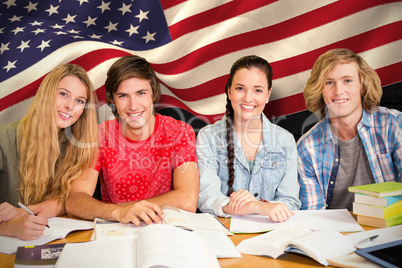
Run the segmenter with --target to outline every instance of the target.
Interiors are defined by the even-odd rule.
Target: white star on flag
[[[123,16],[124,16],[126,12],[128,12],[132,13],[132,10],[131,12],[130,8],[132,5],[133,4],[127,5],[125,3],[121,3],[124,5],[122,7],[117,10],[121,11]]]
[[[69,14],[67,14],[67,17],[61,20],[64,20],[66,24],[71,23],[69,22],[74,22],[75,24],[75,18],[77,15],[72,16]]]
[[[151,32],[150,34],[147,30],[147,35],[142,37],[142,38],[146,40],[146,44],[147,43],[151,40],[155,41],[154,36],[156,33],[156,32],[151,34]]]
[[[29,1],[29,5],[25,7],[24,8],[28,9],[27,13],[31,12],[33,10],[39,10],[35,7],[39,4],[37,3],[31,3],[31,1]]]
[[[24,28],[27,28],[25,27],[17,27],[17,28],[11,31],[12,33],[13,31],[15,36],[18,32],[24,32]]]
[[[102,0],[102,5],[101,5],[97,7],[103,11],[100,13],[104,13],[105,10],[111,10],[109,7],[109,6],[111,2],[106,3],[103,1]]]
[[[45,48],[50,47],[49,43],[51,40],[46,41],[42,40],[41,46],[40,44],[37,48],[40,48],[42,52]]]
[[[116,26],[120,23],[116,22],[118,23],[113,23],[110,21],[109,20],[109,25],[105,27],[104,28],[108,30],[108,33],[112,31],[112,30],[117,31],[117,30]]]
[[[139,18],[139,20],[140,24],[142,20],[145,19],[149,19],[147,16],[147,15],[149,12],[150,11],[143,12],[140,8],[140,14],[136,15],[135,17]]]
[[[5,71],[7,72],[12,69],[17,67],[15,65],[15,63],[18,61],[16,60],[13,62],[8,61],[8,64],[4,67],[2,68],[7,70]]]
[[[28,45],[30,41],[31,40],[26,41],[26,42],[22,40],[21,43],[21,45],[16,48],[21,49],[21,54],[25,48],[30,48],[30,46]]]
[[[134,27],[133,25],[130,25],[130,29],[124,30],[129,33],[129,37],[130,36],[133,34],[139,34],[138,30],[139,26]]]
[[[89,27],[91,25],[96,25],[95,20],[96,22],[97,17],[93,18],[92,19],[89,15],[88,17],[89,18],[85,21],[82,22],[86,24],[86,27]]]
[[[59,6],[53,6],[51,3],[49,9],[45,10],[45,11],[49,13],[49,17],[50,16],[53,14],[59,14],[58,10]]]
[[[11,43],[9,42],[6,44],[1,43],[0,50],[0,55],[3,54],[4,51],[9,50],[10,50],[8,47],[8,45]]]

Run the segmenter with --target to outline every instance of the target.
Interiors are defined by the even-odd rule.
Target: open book
[[[351,241],[338,232],[329,228],[325,228],[315,231],[311,231],[307,229],[297,228],[285,228],[281,229],[276,229],[270,232],[248,239],[242,241],[237,247],[240,252],[246,254],[268,256],[273,258],[277,258],[284,253],[289,252],[299,253],[310,257],[325,266],[329,265],[327,259],[346,255],[352,252],[354,252],[355,248]]]
[[[213,250],[218,258],[240,258],[241,256],[232,241],[226,235],[234,235],[229,232],[215,216],[207,213],[192,213],[175,208],[166,206],[162,207],[165,216],[163,220],[164,224],[195,232],[204,238]],[[120,237],[131,237],[135,239],[141,230],[147,226],[144,222],[139,226],[130,223],[126,224],[97,218],[94,220],[95,226],[94,236],[96,240],[113,239]]]
[[[14,237],[0,236],[0,253],[11,254],[16,253],[18,247],[36,245],[43,245],[54,240],[65,238],[70,232],[78,230],[86,230],[93,229],[94,225],[92,221],[76,220],[67,218],[59,217],[54,217],[47,220],[50,228],[45,228],[44,233],[41,237],[35,240],[31,240],[27,241]]]
[[[193,213],[172,207],[168,206],[163,206],[162,208],[164,215],[163,223],[188,230],[195,231],[200,231],[200,230],[221,232],[227,235],[234,235],[214,216],[207,213]],[[120,236],[136,236],[141,229],[147,225],[143,222],[139,227],[132,224],[124,224],[114,221],[110,221],[97,218],[94,220],[95,226],[95,240],[111,237]]]
[[[111,267],[115,268],[124,267],[220,267],[214,253],[201,236],[193,232],[167,225],[159,224],[155,224],[144,227],[140,230],[136,239],[132,237],[117,237],[114,239],[106,239],[83,243],[74,243],[66,244],[57,262],[55,267],[65,268],[74,267],[95,267],[99,268],[106,267]]]

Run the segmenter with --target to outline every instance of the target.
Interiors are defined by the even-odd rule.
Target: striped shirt
[[[301,209],[324,209],[331,200],[339,166],[341,159],[339,151],[339,147],[335,142],[331,132],[328,114],[311,129],[299,139],[297,144],[298,156],[298,175],[300,186],[300,199],[302,203]],[[396,110],[388,109],[384,107],[377,107],[377,109],[370,114],[363,109],[362,118],[357,126],[358,134],[362,141],[369,163],[372,174],[376,183],[388,181],[402,181],[402,113]]]

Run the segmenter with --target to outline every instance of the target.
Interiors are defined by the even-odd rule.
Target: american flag
[[[225,110],[226,97],[224,91],[230,67],[240,57],[253,54],[263,57],[272,64],[274,72],[273,90],[270,101],[264,112],[275,122],[287,121],[289,126],[298,126],[294,132],[299,132],[302,124],[300,117],[308,121],[302,93],[312,67],[318,56],[329,49],[342,47],[351,49],[363,57],[379,73],[384,89],[401,92],[402,48],[402,1],[372,0],[207,0],[44,0],[2,0],[0,7],[0,125],[22,118],[43,77],[59,64],[69,62],[81,65],[89,74],[101,103],[105,103],[104,83],[107,70],[118,57],[131,54],[136,54],[146,58],[155,70],[162,86],[161,112],[169,113],[197,127],[214,122],[222,117]]]

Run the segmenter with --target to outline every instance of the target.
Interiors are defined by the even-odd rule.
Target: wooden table
[[[325,267],[310,258],[299,254],[288,253],[279,257],[278,259],[274,259],[265,257],[243,254],[243,258],[238,258],[218,259],[221,267],[245,267],[249,268],[256,267],[268,267],[272,268],[281,267],[290,267],[294,268],[303,267]],[[64,239],[56,240],[48,244],[79,242],[86,242],[90,240],[93,230],[88,230],[86,231],[76,231],[71,233]],[[14,267],[15,254],[9,255],[0,253],[0,268],[10,268]],[[230,237],[236,246],[243,240],[256,236],[257,234],[237,234]],[[229,227],[230,218],[220,218],[221,222],[227,227]],[[361,226],[366,230],[375,229],[367,226]]]

